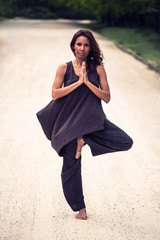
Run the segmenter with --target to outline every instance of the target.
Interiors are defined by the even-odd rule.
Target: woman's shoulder
[[[97,64],[96,69],[99,76],[100,74],[105,72],[105,69],[103,65],[98,65]]]
[[[68,61],[70,62],[63,63],[58,66],[58,69],[62,71],[62,72],[66,72],[67,70],[68,67],[69,69],[70,65],[71,67],[72,61]]]
[[[70,62],[63,63],[58,66],[58,71],[57,69],[58,74],[59,74],[64,77],[66,78],[69,74],[70,76],[70,74],[72,70],[72,61],[68,61]]]
[[[63,63],[59,65],[57,69],[57,74],[60,74],[61,76],[65,76],[67,69],[67,63]]]
[[[103,65],[97,65],[96,67],[97,71],[104,71],[105,70]]]
[[[59,65],[58,68],[60,70],[65,71],[67,68],[67,63],[63,63]]]

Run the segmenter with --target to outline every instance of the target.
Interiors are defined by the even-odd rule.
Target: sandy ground
[[[74,58],[69,46],[70,41],[73,35],[79,28],[71,22],[62,20],[48,21],[14,19],[16,20],[5,21],[0,23],[0,141],[0,240],[97,240],[160,240],[160,234],[160,132],[160,76],[129,55],[116,48],[112,42],[107,40],[95,33],[96,38],[105,56],[105,64],[112,95],[112,101],[108,104],[103,104],[105,113],[110,120],[130,134],[134,141],[134,146],[130,151],[92,157],[88,146],[84,146],[82,164],[84,193],[89,217],[87,221],[81,221],[74,219],[75,213],[71,211],[64,198],[62,191],[60,174],[61,172],[62,160],[51,147],[50,143],[45,137],[36,118],[36,113],[51,100],[51,88],[58,65]]]

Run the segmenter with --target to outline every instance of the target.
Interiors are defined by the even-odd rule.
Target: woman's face
[[[76,57],[83,59],[87,58],[88,55],[91,49],[90,47],[90,43],[88,38],[83,36],[81,36],[77,38],[75,43],[74,48],[75,52],[74,52]]]

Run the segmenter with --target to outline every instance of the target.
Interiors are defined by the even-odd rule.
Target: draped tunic
[[[79,137],[96,131],[103,130],[106,118],[105,114],[102,107],[101,101],[84,83],[67,95],[54,101],[53,107],[54,109],[54,123],[51,138],[51,146],[55,149],[59,156],[63,156],[63,152],[62,150],[65,145],[71,141]],[[67,65],[66,73],[64,77],[64,87],[72,84],[79,80],[79,76],[75,73],[72,61],[69,61]],[[88,77],[89,81],[97,87],[100,88],[99,81],[99,76],[96,68],[92,71],[88,71]]]

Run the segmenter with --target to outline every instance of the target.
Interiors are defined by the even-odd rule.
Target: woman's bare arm
[[[55,79],[53,83],[52,90],[52,96],[53,100],[55,100],[62,97],[67,95],[77,88],[78,87],[83,83],[83,78],[81,78],[80,76],[79,81],[78,81],[68,86],[62,88],[63,82],[64,82],[64,78],[66,71],[67,65],[65,64],[63,64],[59,66],[56,73]]]
[[[85,74],[84,81],[84,82],[93,93],[98,97],[103,100],[104,100],[104,102],[108,103],[110,100],[110,92],[109,85],[107,80],[107,76],[105,70],[103,66],[97,66],[97,71],[99,76],[99,80],[101,88],[101,89],[98,88],[88,80],[88,78],[87,74]]]

